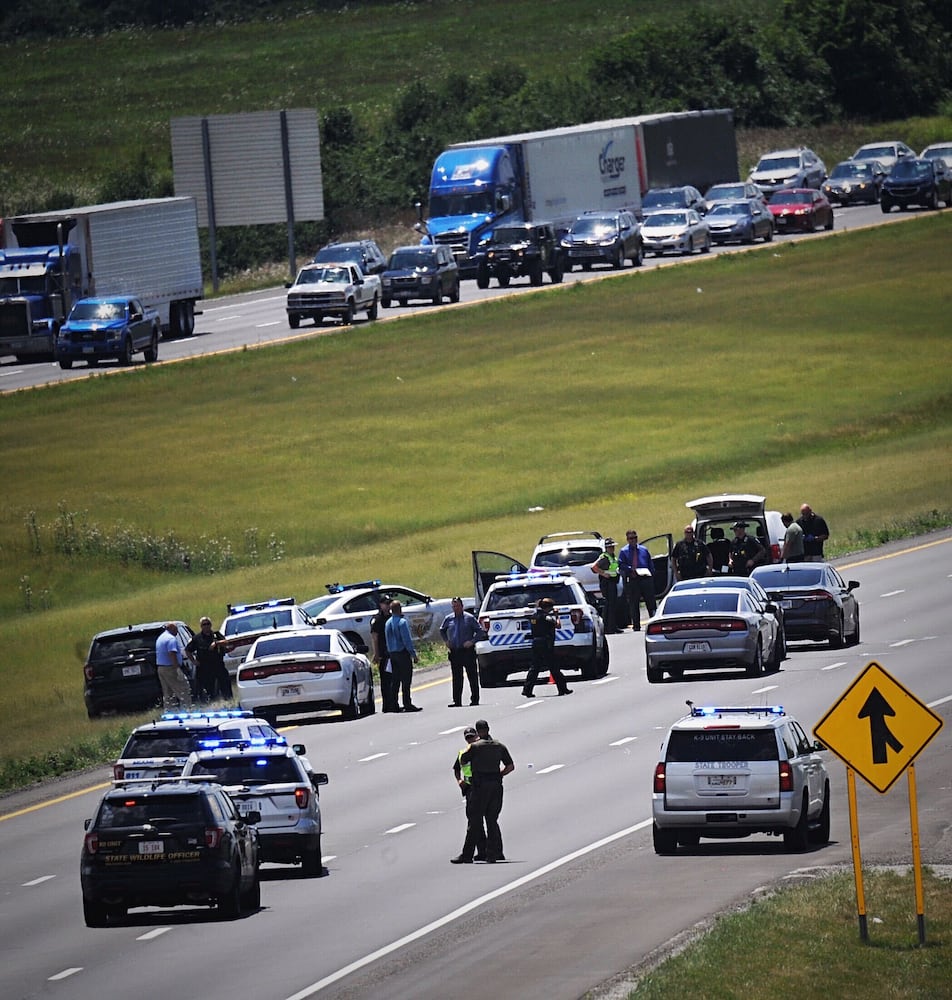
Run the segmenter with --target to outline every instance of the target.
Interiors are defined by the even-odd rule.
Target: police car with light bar
[[[233,680],[238,669],[254,641],[262,635],[272,631],[313,627],[315,623],[305,610],[298,606],[294,598],[281,598],[260,602],[228,605],[228,614],[220,628],[225,640],[219,643],[225,666]]]
[[[560,670],[579,669],[583,678],[600,677],[608,671],[609,649],[600,615],[587,596],[583,586],[568,568],[547,573],[515,573],[499,575],[486,592],[478,616],[480,624],[489,638],[477,642],[476,649],[480,680],[482,687],[493,687],[505,683],[510,673],[527,670],[531,662],[531,644],[530,617],[541,598],[551,598],[558,621],[554,653]]]
[[[782,836],[786,850],[797,852],[830,842],[830,781],[821,753],[827,748],[810,738],[801,725],[780,706],[742,707],[699,707],[688,701],[691,713],[673,723],[662,744],[654,774],[652,802],[654,850],[661,855],[674,854],[679,846],[696,848],[701,838],[740,838],[756,833]]]
[[[136,727],[130,735],[113,768],[114,781],[180,777],[190,754],[198,748],[200,741],[214,739],[223,740],[272,741],[286,743],[283,737],[265,720],[248,711],[232,709],[203,712],[175,712],[163,714],[159,720]]]
[[[190,755],[183,772],[183,778],[206,780],[222,785],[241,815],[256,815],[261,861],[302,865],[304,876],[317,878],[323,873],[321,844],[322,826],[318,789],[329,782],[327,774],[313,772],[301,744],[289,746],[283,741],[255,743],[240,741],[219,741],[217,745],[199,749]]]

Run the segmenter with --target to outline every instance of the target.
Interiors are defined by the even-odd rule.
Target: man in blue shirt
[[[626,533],[627,544],[621,548],[618,558],[619,569],[623,578],[624,592],[629,608],[629,612],[633,630],[640,630],[640,604],[643,599],[650,618],[656,611],[653,575],[653,562],[647,547],[638,544],[638,533],[630,528]]]
[[[481,628],[477,619],[471,614],[464,610],[462,598],[458,596],[452,599],[452,613],[445,618],[440,629],[440,633],[447,646],[452,675],[452,701],[447,707],[462,707],[463,677],[465,672],[469,685],[471,698],[470,705],[475,706],[479,704],[479,692],[478,669],[475,646],[478,640],[486,638],[486,634]]]
[[[413,666],[419,659],[412,637],[408,623],[402,613],[401,601],[393,600],[390,607],[391,614],[386,624],[385,633],[387,649],[394,676],[394,682],[402,693],[402,712],[415,712],[423,710],[411,703],[411,689]]]

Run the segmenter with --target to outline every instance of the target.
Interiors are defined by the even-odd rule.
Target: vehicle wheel
[[[342,324],[348,326],[353,325],[355,318],[355,307],[352,301],[348,303],[344,313],[342,316]],[[315,317],[315,322],[318,322]]]
[[[710,253],[712,246],[711,239],[708,239],[702,247],[701,250],[702,253]]]
[[[436,288],[433,294],[432,301],[433,305],[438,306],[442,304],[443,294],[442,286],[438,283]]]
[[[618,270],[624,268],[625,259],[623,247],[619,246],[616,250],[612,263],[613,269]]]
[[[456,281],[450,293],[450,303],[458,303],[460,300],[460,285],[459,281]]]
[[[323,868],[321,844],[321,837],[319,833],[316,847],[312,850],[305,852],[302,858],[302,871],[305,877],[312,878],[319,878],[323,873]]]
[[[479,664],[478,668],[479,682],[481,687],[486,688],[494,688],[499,686],[499,678],[495,669],[489,665]]]
[[[383,298],[381,303],[384,308],[390,308],[392,304],[391,299],[387,298]]]
[[[789,852],[794,853],[805,851],[809,843],[809,834],[807,810],[808,805],[806,796],[804,793],[799,820],[794,828],[784,831],[783,835],[784,845]]]
[[[91,902],[83,898],[83,910],[85,923],[87,927],[99,928],[107,926],[108,921],[107,914],[107,909],[105,905],[97,902]]]
[[[218,915],[225,920],[236,919],[240,917],[242,910],[242,897],[240,891],[241,883],[239,866],[235,864],[232,884],[224,895],[217,900]]]
[[[482,290],[488,289],[490,281],[489,275],[486,268],[481,267],[477,272],[476,281],[477,287]]]
[[[838,629],[834,634],[829,637],[829,649],[838,649],[843,647],[845,643],[845,638],[844,631],[845,627],[843,614],[840,613]]]
[[[688,241],[685,251],[685,254],[689,255],[693,255],[694,251],[694,247],[693,238]]]
[[[497,278],[499,287],[504,288],[508,288],[510,284],[511,278],[510,274],[506,271],[501,271]]]
[[[361,716],[363,717],[375,714],[376,710],[375,694],[374,690],[372,674],[368,685],[369,689],[367,698],[361,707],[360,712]]]
[[[647,673],[647,681],[652,684],[660,683],[663,679],[663,671],[659,668],[654,668],[649,666],[646,671]]]
[[[818,825],[808,831],[808,838],[811,843],[822,845],[828,844],[830,840],[831,817],[830,796],[829,782],[825,782],[823,802]]]
[[[125,366],[130,366],[133,361],[133,345],[130,337],[126,337],[123,341],[120,355],[118,360],[120,365]]]
[[[632,259],[633,267],[641,267],[644,261],[644,248],[640,241],[639,241],[636,248],[635,255]]]
[[[882,214],[888,214],[891,210],[891,203],[881,199],[880,205]]]
[[[356,677],[352,681],[350,698],[347,704],[341,708],[343,719],[352,720],[357,718],[359,714],[359,704],[357,692],[357,686]]]
[[[242,904],[244,911],[251,912],[260,909],[261,904],[260,881],[260,873],[256,865],[252,887],[243,895]]]
[[[300,317],[296,314],[288,313],[288,324],[291,329],[298,329],[300,324]]]
[[[593,679],[599,675],[599,672],[601,659],[598,654],[595,637],[593,635],[593,641],[592,648],[587,658],[581,663],[580,670],[581,678],[587,680]],[[607,647],[607,636],[603,641]]]
[[[772,225],[768,227],[768,228],[766,233],[764,237],[764,243],[769,243],[773,241],[774,235],[774,230]]]
[[[653,844],[656,855],[671,855],[677,852],[678,839],[676,830],[663,829],[658,827],[657,824],[653,824]]]
[[[752,245],[755,241],[755,234],[752,226],[750,230],[741,241],[744,245]]]
[[[184,301],[179,303],[180,331],[182,336],[188,337],[193,335],[194,329],[194,303],[191,301]]]
[[[783,647],[782,644],[783,640],[779,632],[775,640],[771,658],[769,662],[769,672],[778,672],[781,668]]]
[[[827,231],[832,231],[834,227],[834,215],[831,209],[828,222],[825,224],[824,229]]]
[[[787,659],[788,655],[785,632],[785,628],[781,628],[778,643],[778,655],[777,659],[778,669],[780,664]]]
[[[147,363],[153,363],[157,361],[158,357],[159,329],[156,327],[153,332],[149,347],[144,351],[144,358]]]
[[[549,272],[550,281],[554,284],[562,283],[564,274],[562,262],[560,257],[556,257],[556,262],[552,269]]]
[[[59,360],[59,364],[62,370],[71,370],[73,366],[73,360],[64,358]]]
[[[850,645],[858,645],[860,642],[860,613],[858,607],[855,616],[855,628],[850,637]]]
[[[931,210],[938,210],[938,199],[937,194],[934,189],[931,193],[928,203],[926,207]]]
[[[764,672],[763,654],[761,646],[758,640],[753,659],[746,669],[746,676],[753,678],[761,676]]]
[[[379,304],[379,299],[375,294],[371,305],[367,311],[367,317],[369,321],[374,321],[378,318]]]
[[[607,639],[603,642],[603,646],[597,676],[605,676],[608,672],[610,664],[610,648]]]

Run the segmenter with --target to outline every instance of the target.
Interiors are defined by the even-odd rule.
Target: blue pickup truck
[[[54,354],[62,369],[70,369],[75,361],[85,360],[88,366],[94,366],[104,359],[116,359],[123,365],[131,365],[133,353],[143,352],[146,363],[157,361],[161,328],[158,312],[145,309],[139,299],[120,296],[81,298],[72,308],[55,341]]]

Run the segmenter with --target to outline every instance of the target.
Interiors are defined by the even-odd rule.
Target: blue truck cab
[[[417,224],[417,230],[424,234],[424,242],[451,246],[462,276],[475,277],[476,265],[473,259],[479,245],[498,223],[516,223],[525,221],[522,191],[519,179],[522,173],[519,147],[501,145],[446,149],[436,158],[431,177],[427,219]]]

